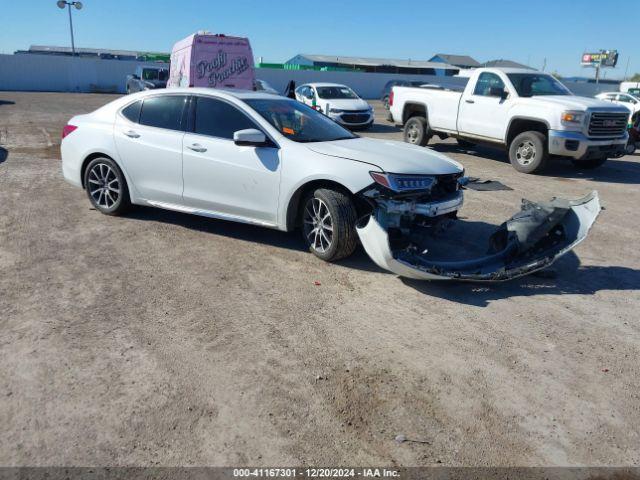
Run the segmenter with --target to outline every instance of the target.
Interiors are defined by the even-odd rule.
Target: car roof
[[[127,97],[131,97],[134,95],[139,98],[144,98],[148,96],[152,96],[162,94],[177,94],[200,95],[227,97],[231,97],[239,99],[273,99],[275,95],[266,93],[249,90],[231,89],[223,89],[196,87],[173,87],[175,88],[170,88],[147,90],[142,92],[138,92]]]
[[[325,87],[345,87],[349,88],[349,87],[343,84],[334,83],[326,82],[316,82],[312,83],[307,83],[301,86]]]
[[[519,68],[497,67],[490,67],[488,68],[483,68],[483,71],[497,71],[502,72],[506,74],[514,73],[531,74],[545,75],[549,75],[548,73],[530,69],[524,68]]]

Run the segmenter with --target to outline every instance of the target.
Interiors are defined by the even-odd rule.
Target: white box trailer
[[[253,90],[255,86],[255,76],[253,56],[250,41],[246,38],[200,32],[191,35],[175,44],[171,54],[169,80],[166,87],[195,87],[228,88]]]

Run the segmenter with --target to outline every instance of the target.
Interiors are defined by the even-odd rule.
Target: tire
[[[429,137],[427,133],[428,125],[426,118],[418,116],[415,116],[408,119],[404,126],[403,136],[406,143],[422,146],[428,145]]]
[[[340,191],[324,188],[320,188],[309,193],[303,200],[301,220],[303,237],[310,251],[319,258],[328,262],[332,262],[346,257],[352,254],[357,245],[357,233],[355,227],[357,218],[355,206],[349,197]],[[325,227],[329,226],[331,230],[323,228],[319,231],[318,226]]]
[[[84,186],[90,201],[94,208],[104,214],[114,216],[123,214],[129,209],[131,205],[128,187],[122,171],[114,161],[106,157],[99,157],[91,161],[86,167],[84,175]]]
[[[631,142],[629,142],[625,147],[625,151],[626,155],[632,155],[634,154],[636,150],[636,146],[635,143]]]
[[[456,140],[459,146],[464,149],[471,149],[476,146],[475,145],[475,144],[469,141],[463,139],[457,138]]]
[[[597,168],[603,165],[608,159],[607,157],[598,158],[586,160],[577,160],[573,159],[571,160],[574,166],[579,169],[588,170]]]
[[[528,174],[541,172],[545,168],[548,158],[547,138],[543,133],[536,131],[527,131],[516,136],[511,142],[509,146],[509,160],[513,167],[519,172]]]

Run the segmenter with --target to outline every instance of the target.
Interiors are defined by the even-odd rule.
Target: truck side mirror
[[[137,74],[133,74],[132,77],[132,78],[136,80],[140,80],[140,78]]]
[[[496,97],[498,97],[502,99],[506,99],[508,95],[508,93],[506,89],[502,87],[490,87],[489,94],[489,96]]]

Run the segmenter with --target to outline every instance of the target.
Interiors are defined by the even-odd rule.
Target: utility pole
[[[68,7],[69,22],[70,28],[71,41],[72,49],[72,56],[76,56],[75,47],[72,17],[71,6],[75,7],[77,10],[81,10],[83,6],[82,2],[78,1],[74,1],[58,0],[57,5],[60,9],[64,9]]]

